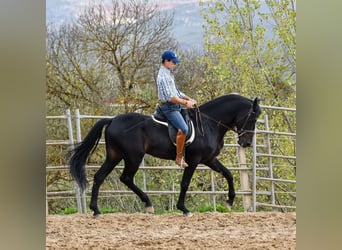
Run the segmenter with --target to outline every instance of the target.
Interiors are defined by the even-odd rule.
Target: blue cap
[[[171,50],[167,50],[163,52],[162,56],[162,60],[171,60],[176,63],[179,63],[181,60],[177,58],[176,54],[172,51]]]

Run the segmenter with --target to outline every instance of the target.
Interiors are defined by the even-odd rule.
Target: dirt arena
[[[290,249],[296,249],[296,213],[274,213],[269,212],[247,213],[223,213],[209,212],[207,213],[194,213],[192,217],[185,217],[180,214],[152,215],[139,213],[135,214],[105,214],[95,218],[90,214],[56,215],[48,215],[46,221],[46,249],[97,249],[101,250],[110,249],[209,249]]]

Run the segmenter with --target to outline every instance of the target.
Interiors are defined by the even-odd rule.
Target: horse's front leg
[[[235,192],[233,180],[233,177],[230,171],[224,166],[215,158],[211,161],[204,164],[206,165],[215,171],[221,173],[226,179],[228,183],[229,190],[228,191],[228,198],[229,198],[226,202],[226,206],[229,210],[231,209],[236,195]]]
[[[186,208],[184,204],[186,193],[190,184],[191,179],[196,168],[196,166],[189,165],[189,167],[186,167],[184,170],[181,183],[181,189],[177,204],[177,208],[183,212],[183,215],[187,216],[191,216],[191,212]]]

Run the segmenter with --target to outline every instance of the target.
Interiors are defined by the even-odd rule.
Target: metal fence
[[[226,166],[232,171],[238,171],[240,178],[240,190],[236,190],[236,194],[242,196],[243,206],[245,211],[257,211],[257,208],[269,207],[273,209],[295,209],[295,205],[289,205],[279,204],[279,196],[286,194],[291,196],[294,200],[296,199],[295,188],[296,182],[294,173],[293,179],[282,179],[274,175],[274,168],[280,168],[273,163],[278,159],[283,159],[292,163],[280,166],[282,169],[293,168],[295,173],[296,163],[295,149],[293,155],[275,154],[271,151],[273,146],[271,142],[273,136],[286,138],[292,140],[295,148],[295,141],[296,133],[272,131],[269,124],[269,117],[266,111],[262,119],[258,120],[252,148],[249,154],[235,142],[225,143],[223,148],[236,148],[238,164],[234,166]],[[67,130],[67,138],[60,140],[46,140],[46,146],[49,147],[60,145],[73,148],[74,144],[82,140],[81,127],[81,123],[86,119],[99,119],[113,116],[103,116],[81,115],[78,108],[73,116],[69,110],[66,110],[66,114],[58,116],[47,116],[46,119],[51,120],[55,119],[64,120]],[[171,207],[174,206],[175,195],[178,195],[179,191],[174,188],[174,182],[171,190],[148,190],[146,172],[159,170],[170,171],[183,171],[177,166],[146,166],[144,160],[141,165],[143,189],[147,194],[162,195],[171,195],[172,199]],[[89,190],[81,194],[79,189],[75,183],[69,190],[59,191],[46,189],[47,201],[49,199],[71,197],[76,197],[78,211],[82,213],[86,213],[86,199],[90,194]],[[205,171],[210,171],[211,190],[201,191],[189,190],[187,194],[200,194],[212,196],[213,208],[216,212],[216,195],[228,193],[227,192],[216,188],[215,173],[211,169],[203,165],[199,165],[196,170]],[[135,195],[131,190],[118,190],[100,190],[100,195]],[[55,171],[68,171],[68,166],[64,165],[54,166],[48,164],[46,167],[46,172]],[[261,106],[265,110],[272,110],[295,113],[296,109],[265,106]],[[288,184],[293,186],[290,192],[278,183]],[[97,169],[101,166],[86,165],[87,171]],[[259,201],[261,196],[267,196],[269,203]],[[118,166],[115,169],[121,170],[124,166]],[[102,138],[99,144],[105,144]],[[281,188],[281,192],[275,190]],[[47,205],[47,214],[48,212],[48,203]]]

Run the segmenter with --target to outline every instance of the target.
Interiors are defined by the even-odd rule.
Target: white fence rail
[[[279,182],[284,183],[296,184],[295,178],[291,180],[276,178],[273,173],[273,163],[274,159],[279,158],[295,161],[297,156],[293,155],[272,154],[271,136],[279,136],[296,139],[296,133],[271,131],[268,122],[268,116],[266,113],[262,120],[257,121],[256,135],[253,141],[253,149],[251,161],[246,160],[245,150],[235,143],[225,143],[223,147],[235,147],[237,150],[238,166],[227,166],[232,171],[239,171],[240,177],[241,190],[237,190],[236,194],[242,196],[243,205],[245,211],[256,211],[258,207],[271,207],[275,209],[295,209],[295,206],[276,204],[276,194],[275,187]],[[70,110],[67,110],[65,115],[55,116],[46,116],[47,120],[57,119],[66,121],[68,135],[68,139],[62,140],[46,140],[46,147],[52,147],[58,145],[68,146],[72,148],[74,144],[82,140],[81,129],[81,123],[83,119],[99,119],[113,116],[101,116],[81,115],[78,108],[72,116]],[[142,171],[143,183],[143,189],[147,194],[164,195],[171,195],[173,201],[180,190],[175,190],[173,182],[172,186],[172,190],[147,190],[146,186],[148,181],[146,178],[145,171],[154,171],[158,170],[171,171],[183,171],[177,166],[145,166],[143,160],[140,170]],[[57,191],[52,191],[47,189],[47,200],[57,197],[63,198],[68,197],[76,197],[78,211],[82,213],[86,213],[86,197],[90,195],[89,190],[81,194],[79,189],[76,184],[73,190]],[[214,171],[203,165],[199,165],[196,170],[205,171],[210,171],[211,191],[188,191],[187,194],[203,194],[212,196],[212,201],[216,212],[216,195],[228,193],[227,191],[217,190],[215,183],[215,176]],[[99,195],[117,195],[130,194],[135,195],[132,191],[126,190],[102,190]],[[50,172],[59,171],[69,171],[68,166],[62,165],[58,166],[46,165],[47,176]],[[261,106],[265,109],[291,112],[295,112],[295,109],[265,106]],[[269,190],[258,190],[258,184],[262,182],[269,182]],[[271,203],[258,202],[258,196],[268,195]],[[94,166],[87,165],[86,170],[97,169],[101,166]],[[264,163],[266,158],[266,164],[260,164],[260,158]],[[114,169],[122,169],[124,166],[118,166]],[[75,132],[73,129],[73,120],[75,125]],[[263,171],[265,176],[259,176]],[[74,138],[74,131],[76,135],[76,141]],[[104,143],[103,138],[99,144]],[[263,130],[259,129],[261,127],[265,128]],[[260,144],[259,139],[263,139]],[[295,193],[291,195],[295,198]]]

